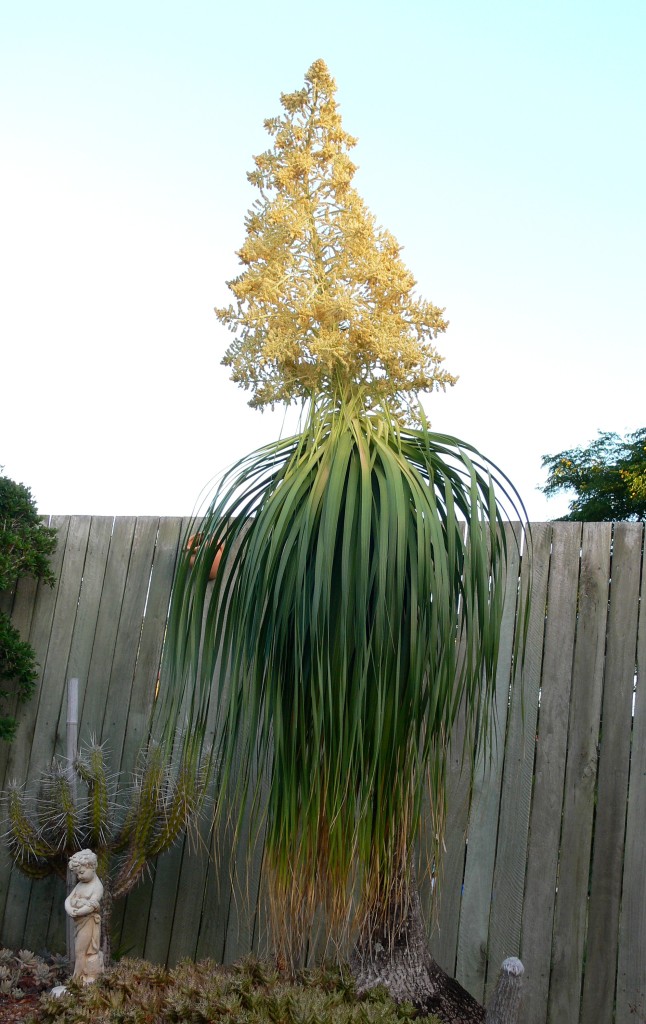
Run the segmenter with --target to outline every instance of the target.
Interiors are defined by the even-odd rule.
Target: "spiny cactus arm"
[[[104,746],[93,741],[87,748],[83,749],[74,764],[75,770],[81,780],[86,784],[88,792],[87,805],[88,845],[97,853],[109,845],[114,827],[110,794],[111,779],[106,766]]]
[[[40,831],[28,814],[25,795],[17,783],[11,783],[7,793],[8,814],[7,823],[9,827],[4,836],[10,857],[20,871],[31,878],[42,878],[54,873],[60,874],[59,855],[43,837]]]
[[[113,894],[115,898],[126,894],[136,885],[147,868],[150,855],[150,847],[155,835],[156,824],[163,804],[163,793],[167,779],[167,771],[161,748],[155,744],[147,750],[140,763],[137,780],[132,795],[131,804],[115,847],[125,849],[126,855],[114,881]]]
[[[83,845],[84,837],[79,813],[72,786],[69,767],[61,761],[54,761],[48,769],[42,774],[40,792],[36,801],[37,816],[40,823],[39,829],[42,836],[52,848],[59,851],[64,860]]]
[[[177,772],[158,747],[153,747],[149,751],[138,791],[135,813],[131,812],[126,856],[123,860],[115,878],[113,891],[116,898],[130,891],[140,880],[156,856],[167,851],[180,837],[184,831],[196,823],[203,804],[209,776],[208,767],[210,756],[207,751],[198,765],[183,760]]]
[[[124,818],[119,828],[110,843],[110,850],[115,855],[120,855],[127,849],[131,841],[135,826],[136,818],[136,807],[131,805],[128,809]]]
[[[128,851],[128,855],[122,861],[115,875],[112,887],[112,895],[113,899],[119,899],[131,892],[143,877],[146,872],[150,870],[150,866],[145,858],[137,857],[132,851]]]
[[[169,784],[167,796],[158,816],[155,833],[149,848],[149,856],[155,856],[168,850],[188,828],[195,824],[201,810],[205,794],[208,775],[206,766],[208,754],[196,769],[184,760],[181,765],[177,777]]]

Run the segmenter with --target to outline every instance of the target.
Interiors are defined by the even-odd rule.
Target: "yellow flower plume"
[[[348,154],[357,141],[344,131],[335,98],[335,83],[322,59],[311,65],[303,89],[280,96],[284,115],[265,120],[265,128],[274,139],[273,148],[257,156],[249,180],[261,193],[246,217],[246,240],[237,254],[244,270],[228,285],[236,300],[231,306],[215,310],[219,319],[237,335],[222,361],[231,368],[233,380],[252,393],[250,405],[256,407],[328,397],[335,402],[357,398],[366,410],[385,404],[397,415],[408,416],[416,393],[454,384],[456,378],[441,368],[442,359],[432,342],[446,327],[444,311],[414,295],[415,280],[400,258],[400,247],[392,235],[378,226],[351,183],[356,169]]]

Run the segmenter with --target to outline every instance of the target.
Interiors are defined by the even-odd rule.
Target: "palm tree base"
[[[485,1009],[456,980],[448,975],[434,960],[429,950],[417,889],[411,884],[407,913],[394,938],[375,934],[363,936],[355,946],[350,958],[350,965],[359,994],[382,984],[397,1002],[409,1002],[426,1014],[434,1014],[447,1024],[485,1024]]]

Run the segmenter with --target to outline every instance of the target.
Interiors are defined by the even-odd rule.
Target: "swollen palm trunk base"
[[[395,934],[387,931],[387,927],[373,929],[370,935],[365,928],[351,955],[350,964],[359,994],[382,985],[397,1002],[409,1002],[426,1014],[434,1014],[447,1024],[485,1024],[485,1010],[457,981],[446,974],[433,958],[429,950],[416,882],[412,877],[408,886],[405,915]],[[384,916],[384,924],[389,917]]]

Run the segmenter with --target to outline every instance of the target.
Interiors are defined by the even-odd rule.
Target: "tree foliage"
[[[542,465],[549,470],[547,482],[541,489],[548,497],[563,492],[574,491],[575,497],[570,501],[568,514],[560,518],[571,521],[646,521],[646,427],[622,437],[614,432],[599,432],[599,437],[589,444],[543,457]]]
[[[0,479],[0,590],[10,590],[22,577],[33,577],[51,585],[55,580],[48,562],[56,544],[56,531],[44,524],[37,511],[30,489],[2,475]],[[38,674],[34,651],[28,642],[23,640],[5,613],[0,612],[0,708],[13,698],[22,703],[32,695]],[[9,740],[14,736],[17,723],[13,714],[0,715],[0,739]]]
[[[238,255],[245,270],[228,285],[237,301],[229,307],[215,310],[220,320],[238,335],[222,361],[232,369],[232,378],[252,393],[251,406],[304,401],[323,392],[340,400],[358,390],[366,408],[388,402],[393,411],[410,410],[410,395],[455,383],[455,378],[441,368],[442,359],[431,341],[447,327],[442,310],[414,295],[415,280],[400,259],[400,247],[392,234],[378,227],[351,183],[356,168],[347,154],[357,141],[344,131],[335,99],[335,84],[321,59],[310,67],[302,90],[282,95],[283,116],[266,119],[265,127],[274,140],[273,148],[255,158],[255,170],[247,176],[261,194],[246,218],[246,239]]]

